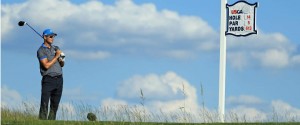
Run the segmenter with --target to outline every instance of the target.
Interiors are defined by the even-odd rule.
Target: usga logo
[[[231,10],[231,14],[243,14],[243,11],[241,10]]]

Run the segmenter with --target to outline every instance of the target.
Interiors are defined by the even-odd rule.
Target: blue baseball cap
[[[55,34],[51,29],[45,29],[43,32],[43,36],[54,36],[52,35],[57,36],[56,32]]]

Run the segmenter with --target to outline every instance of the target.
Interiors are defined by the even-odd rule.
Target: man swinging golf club
[[[42,36],[44,40],[44,42],[40,47],[37,52],[37,57],[39,61],[40,67],[40,72],[42,76],[42,82],[41,99],[39,115],[39,119],[44,120],[54,120],[56,119],[56,115],[61,97],[63,89],[63,75],[62,68],[64,65],[64,60],[61,56],[62,51],[57,46],[51,45],[54,41],[55,36],[57,36],[56,32],[55,34],[51,29],[45,29]],[[48,113],[48,105],[50,99],[50,109],[49,116]]]

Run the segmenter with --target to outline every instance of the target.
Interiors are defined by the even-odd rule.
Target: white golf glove
[[[59,60],[65,61],[65,55],[62,51],[59,58],[61,59]]]

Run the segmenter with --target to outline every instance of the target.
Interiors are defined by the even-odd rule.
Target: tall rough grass
[[[37,114],[37,110],[38,110],[35,105],[31,103],[23,102],[21,106],[17,108],[12,108],[8,106],[1,106],[1,124],[14,124],[14,122],[22,123],[26,121],[34,121],[38,120]]]
[[[188,111],[194,109],[187,109],[185,102],[181,105],[183,106],[178,107],[178,111],[170,112],[166,112],[161,109],[154,111],[150,111],[145,107],[146,99],[142,89],[140,89],[140,100],[139,104],[135,105],[122,105],[100,106],[96,107],[82,102],[77,103],[73,102],[67,103],[69,105],[60,106],[57,116],[57,120],[72,121],[88,121],[87,116],[88,113],[94,113],[97,117],[97,121],[106,121],[108,122],[115,121],[121,124],[130,122],[133,123],[149,122],[172,123],[216,123],[219,121],[218,116],[218,112],[209,110],[205,108],[204,93],[202,83],[201,86],[201,90],[202,106],[196,114]],[[1,106],[1,124],[25,123],[34,123],[34,121],[38,121],[38,113],[39,107],[38,103],[24,102],[17,107]],[[266,121],[254,120],[250,121],[244,116],[238,116],[238,114],[231,112],[227,113],[226,118],[226,122],[238,122],[242,123],[251,122],[291,122],[300,122],[298,118],[287,113],[278,112],[274,109],[273,113],[270,118]],[[182,89],[182,93],[186,98],[185,87],[183,84]]]
[[[135,122],[149,122],[172,123],[199,123],[197,122],[206,123],[218,123],[218,113],[210,111],[204,108],[200,110],[198,114],[194,114],[180,110],[176,112],[164,112],[162,109],[158,112],[153,112],[149,111],[142,105],[136,105],[132,106],[124,105],[106,106],[94,107],[90,105],[83,103],[75,104],[73,103],[75,111],[71,111],[60,107],[57,117],[58,120],[71,121],[87,121],[87,114],[90,112],[94,113],[97,117],[98,121],[108,121],[106,122],[115,121],[120,123]],[[38,106],[28,103],[24,102],[20,108],[1,107],[1,124],[26,123],[34,123],[34,121],[38,121]],[[281,114],[274,111],[273,116],[266,121],[253,121],[256,122],[273,122],[277,123],[282,122],[299,122],[297,117],[290,117],[289,114]],[[233,122],[246,123],[251,121],[247,121],[246,116],[241,117],[234,113],[229,113],[226,118],[228,122]]]

